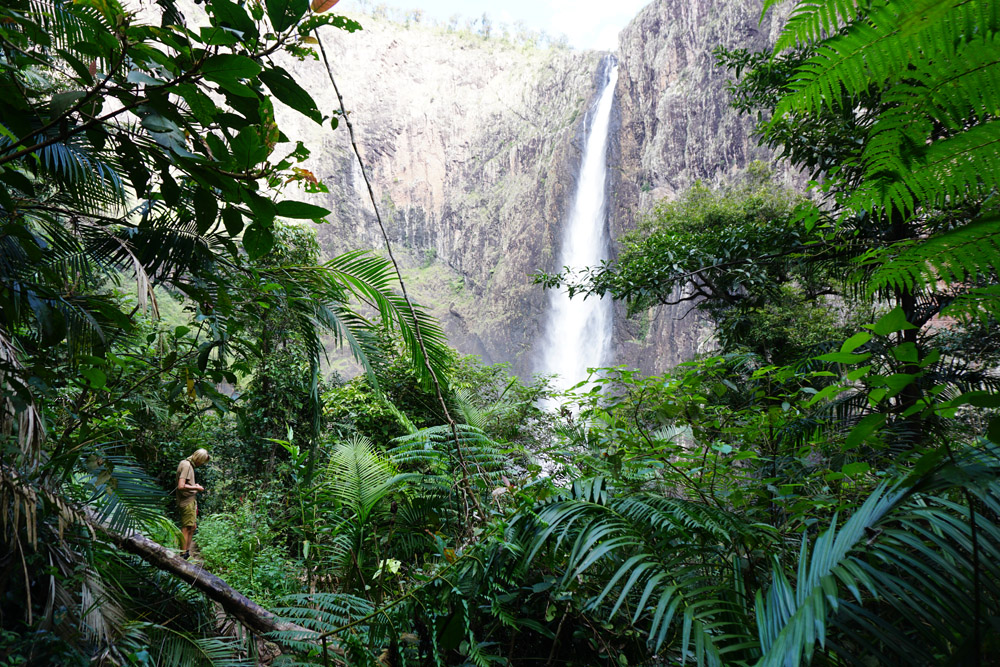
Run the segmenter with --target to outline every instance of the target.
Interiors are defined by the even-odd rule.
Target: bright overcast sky
[[[500,3],[493,0],[369,0],[369,4],[383,4],[404,9],[421,9],[430,16],[444,22],[456,13],[464,18],[477,18],[487,13],[493,21],[512,25],[519,20],[534,30],[544,30],[554,37],[564,33],[573,47],[606,50],[614,50],[617,46],[617,35],[649,0],[506,0]],[[337,8],[343,11],[357,10],[359,4],[358,0],[341,0]]]

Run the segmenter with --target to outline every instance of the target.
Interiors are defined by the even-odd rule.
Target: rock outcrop
[[[537,270],[553,271],[559,234],[570,204],[582,146],[585,113],[597,93],[599,63],[604,54],[563,49],[539,49],[423,25],[404,26],[365,16],[363,32],[351,34],[330,30],[323,37],[395,250],[402,255],[410,290],[442,320],[453,346],[491,361],[508,361],[522,377],[533,372],[533,347],[542,332],[548,299],[529,277]],[[621,33],[616,111],[610,144],[609,225],[613,238],[633,227],[658,199],[675,195],[696,180],[722,181],[755,160],[769,158],[752,137],[752,122],[729,108],[725,72],[715,68],[712,51],[717,45],[760,49],[772,42],[778,23],[769,17],[759,24],[760,0],[655,0]],[[318,231],[328,254],[358,247],[380,249],[384,245],[344,130],[315,132],[309,120],[286,114],[282,124],[304,137],[313,155],[308,166],[332,188],[324,202],[335,215]],[[630,320],[617,313],[616,361],[659,373],[710,344],[710,329],[687,309],[663,308]],[[321,63],[292,64],[324,110],[338,106]]]
[[[540,268],[551,269],[559,227],[573,189],[585,111],[595,93],[600,54],[562,49],[539,49],[421,25],[406,27],[366,16],[359,18],[365,30],[352,34],[331,30],[322,34],[338,87],[343,94],[393,247],[405,266],[409,289],[442,320],[453,346],[491,362],[510,361],[519,374],[531,374],[530,352],[543,324],[547,298],[529,277]],[[345,129],[317,134],[307,119],[285,113],[281,122],[291,135],[323,138],[306,144],[313,156],[306,165],[332,189],[322,203],[335,212],[329,224],[319,227],[319,240],[329,254],[353,248],[383,249],[384,244]],[[327,112],[337,106],[322,64],[311,61],[290,65]]]
[[[698,180],[717,183],[731,179],[754,160],[771,160],[771,153],[757,146],[752,120],[730,108],[726,84],[728,73],[715,66],[714,49],[719,46],[760,50],[772,45],[782,21],[769,14],[760,22],[760,0],[658,0],[646,6],[619,37],[620,72],[617,92],[621,124],[612,139],[612,182],[610,186],[609,222],[613,239],[632,228],[660,199],[672,198]],[[617,362],[659,373],[711,346],[711,330],[688,303],[672,307],[661,307],[628,322],[621,307],[616,315]]]

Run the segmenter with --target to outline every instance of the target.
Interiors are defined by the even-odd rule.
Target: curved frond
[[[648,494],[614,497],[600,478],[576,483],[568,497],[536,508],[528,515],[520,515],[512,524],[524,541],[527,564],[544,552],[565,553],[561,586],[569,588],[582,577],[595,578],[602,585],[586,603],[586,609],[609,620],[620,614],[629,616],[632,624],[642,627],[653,652],[665,651],[681,664],[690,659],[708,665],[730,664],[752,656],[754,643],[749,633],[750,625],[737,598],[744,594],[732,588],[734,545],[769,539],[766,531],[720,509]]]
[[[338,444],[332,453],[326,471],[326,480],[330,495],[340,501],[342,505],[353,512],[358,523],[364,523],[374,508],[390,491],[397,473],[390,460],[379,454],[371,441],[363,436],[357,435],[351,439]]]
[[[916,486],[882,484],[841,527],[835,519],[809,549],[808,540],[803,539],[794,586],[780,564],[774,567],[771,589],[765,595],[757,593],[757,611],[760,641],[765,654],[759,665],[805,665],[820,646],[848,658],[862,646],[913,665],[931,659],[942,664],[965,650],[964,645],[974,637],[976,624],[993,624],[1000,612],[1000,526],[998,522],[998,482],[963,484],[967,497],[976,499],[974,509],[947,498],[948,477],[940,476]],[[907,622],[892,624],[884,621],[888,609]],[[835,629],[839,639],[828,640]]]
[[[897,244],[884,251],[869,254],[862,262],[878,266],[866,285],[869,296],[889,288],[918,292],[941,283],[947,285],[968,284],[1000,274],[1000,217],[994,214],[983,217],[974,222],[907,245]],[[983,302],[982,306],[992,306],[995,312],[997,305]],[[887,256],[891,250],[896,256]],[[953,308],[964,307],[960,304]]]

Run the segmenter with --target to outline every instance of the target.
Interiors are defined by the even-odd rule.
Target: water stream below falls
[[[571,212],[563,231],[559,255],[559,267],[567,267],[574,273],[587,266],[595,266],[608,257],[609,241],[606,217],[607,147],[614,92],[618,76],[617,62],[610,56],[602,62],[604,81],[598,101],[588,112],[586,139]],[[610,297],[584,299],[579,295],[570,300],[565,289],[550,290],[550,308],[539,358],[538,373],[558,375],[553,385],[556,390],[565,390],[588,378],[587,369],[612,363],[612,303]]]

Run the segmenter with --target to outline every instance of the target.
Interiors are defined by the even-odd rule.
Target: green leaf
[[[990,422],[987,431],[987,438],[991,441],[997,444],[1000,444],[1000,416],[993,418]]]
[[[296,24],[305,14],[309,6],[308,0],[267,0],[266,6],[269,19],[270,19],[275,31],[279,33]]]
[[[35,195],[35,190],[31,181],[22,173],[12,168],[8,168],[0,174],[0,181],[19,190],[24,195],[31,197]]]
[[[199,123],[203,125],[209,125],[220,111],[209,96],[201,92],[198,87],[192,84],[181,84],[173,87],[173,92],[182,97]],[[218,155],[215,159],[219,159]]]
[[[89,73],[89,68],[70,51],[65,49],[56,49],[59,54],[72,68],[86,86],[93,85],[93,76]]]
[[[241,191],[241,198],[250,208],[255,219],[256,224],[270,225],[274,220],[276,213],[276,209],[272,200],[249,190],[245,189]]]
[[[887,396],[892,397],[899,393],[902,389],[911,384],[917,379],[915,375],[901,373],[887,376],[874,376],[869,382],[874,386],[886,386],[889,390]]]
[[[860,367],[849,372],[846,377],[849,382],[854,382],[868,374],[872,367],[871,365],[865,365],[867,366]]]
[[[906,320],[906,316],[901,307],[898,306],[878,320],[874,325],[865,325],[865,327],[870,329],[876,334],[882,336],[886,336],[892,333],[903,330],[913,329],[918,328]]]
[[[236,168],[242,170],[249,170],[264,161],[269,153],[267,147],[261,142],[256,128],[249,126],[241,131],[232,141],[230,145],[233,162]]]
[[[197,229],[199,234],[204,234],[211,228],[215,221],[218,214],[218,202],[215,196],[210,192],[203,188],[197,188],[193,196],[193,201],[195,212],[195,217]]]
[[[56,94],[52,96],[50,104],[51,113],[54,117],[62,115],[70,108],[86,95],[86,91],[71,91]]]
[[[275,66],[260,73],[259,78],[275,96],[280,101],[318,123],[322,123],[323,118],[313,98],[281,67]]]
[[[238,209],[232,207],[228,207],[223,210],[222,214],[223,222],[228,233],[232,236],[237,236],[244,228],[243,216]]]
[[[171,206],[177,206],[179,202],[180,189],[176,182],[165,168],[161,173],[161,192],[164,202]]]
[[[141,119],[141,125],[151,132],[162,133],[174,132],[179,130],[179,126],[172,120],[153,111]]]
[[[866,462],[860,461],[844,465],[840,470],[846,475],[852,477],[866,473],[870,470],[870,464]]]
[[[875,430],[883,425],[887,419],[887,414],[877,413],[867,415],[854,427],[848,435],[845,442],[845,449],[854,449],[867,439]]]
[[[919,361],[919,354],[916,345],[911,342],[905,342],[892,348],[891,349],[891,353],[898,361],[906,363],[915,363]]]
[[[103,388],[106,384],[107,376],[102,370],[91,367],[81,367],[79,370],[80,374],[86,378],[89,386],[94,389],[98,389]]]
[[[200,30],[200,36],[202,40],[206,45],[219,46],[230,46],[239,43],[239,38],[231,31],[216,27],[202,27]]]
[[[253,60],[245,56],[233,54],[220,54],[208,58],[202,66],[201,70],[206,80],[218,83],[223,83],[255,78],[261,73],[261,66]]]
[[[296,219],[310,219],[314,220],[323,218],[330,214],[330,210],[312,204],[296,201],[283,201],[276,204],[276,215],[282,217]]]
[[[855,349],[871,340],[871,333],[864,331],[856,334],[847,339],[842,345],[840,351],[842,353],[849,353],[854,351]]]
[[[834,352],[815,357],[816,359],[833,363],[851,364],[860,363],[871,357],[871,353],[856,354],[845,352]]]
[[[956,399],[955,406],[968,404],[980,408],[1000,408],[1000,394],[991,393],[987,391],[972,391],[964,394]]]
[[[228,0],[212,0],[207,3],[207,8],[216,20],[214,24],[225,27],[230,27],[244,34],[244,38],[250,37],[255,39],[258,35],[254,22],[244,8]]]
[[[245,230],[243,238],[243,245],[249,256],[253,260],[257,259],[266,254],[271,250],[274,244],[273,230],[269,227],[254,222]]]

